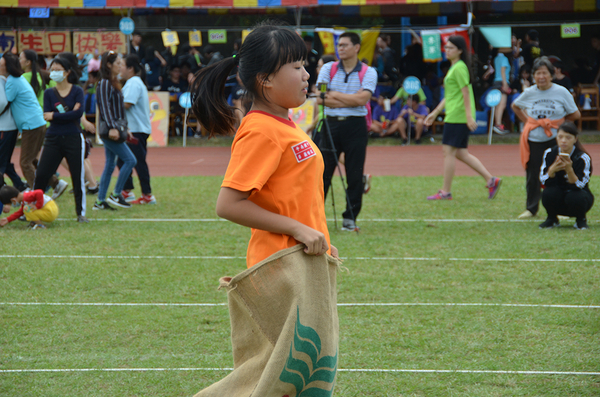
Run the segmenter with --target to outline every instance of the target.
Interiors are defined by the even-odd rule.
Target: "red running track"
[[[443,161],[442,146],[438,145],[403,146],[368,146],[365,172],[377,176],[442,176]],[[148,159],[151,176],[199,176],[224,175],[230,156],[230,147],[168,147],[166,148],[149,148]],[[518,145],[473,145],[469,147],[470,153],[478,157],[493,175],[504,176],[524,176],[524,171],[521,165]],[[105,161],[103,148],[98,146],[93,149],[90,156],[96,177],[99,178],[103,170]],[[456,175],[477,175],[474,171],[457,160]],[[594,159],[600,159],[600,144],[589,144],[584,147]],[[20,149],[16,148],[12,158],[13,162],[21,175],[18,163]],[[69,173],[61,167],[58,171],[65,176]]]

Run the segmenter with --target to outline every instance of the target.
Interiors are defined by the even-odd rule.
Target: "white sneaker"
[[[63,180],[59,180],[58,184],[57,185],[54,189],[53,196],[52,194],[52,199],[55,200],[59,198],[64,192],[68,186],[68,183]]]
[[[354,231],[358,232],[360,229],[356,224],[354,220],[350,219],[343,219],[342,227],[341,230],[346,231]]]
[[[537,215],[535,215],[531,212],[528,209],[518,216],[518,219],[526,219],[535,217]]]

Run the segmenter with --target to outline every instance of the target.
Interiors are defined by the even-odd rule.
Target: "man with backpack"
[[[342,152],[345,156],[345,165],[348,187],[347,191],[348,195],[346,210],[343,214],[342,230],[351,231],[358,231],[356,220],[362,205],[362,196],[364,192],[363,172],[368,138],[367,116],[369,112],[368,105],[377,84],[377,74],[375,70],[359,61],[358,56],[360,49],[360,38],[355,32],[346,32],[339,36],[337,47],[340,62],[330,62],[322,67],[317,80],[317,84],[326,84],[328,89],[324,100],[318,97],[318,103],[325,106],[325,116],[331,132],[331,137],[336,154],[332,150],[329,136],[325,130],[322,134],[319,146],[323,155],[325,166],[323,178],[325,197],[331,184],[331,180],[336,167],[336,161]]]

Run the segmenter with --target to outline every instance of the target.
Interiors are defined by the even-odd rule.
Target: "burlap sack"
[[[312,256],[304,254],[302,244],[279,252],[232,278],[228,277],[220,278],[221,287],[227,288],[230,315],[234,370],[222,380],[199,392],[195,397],[332,397],[337,370],[339,332],[337,311],[336,274],[340,262],[328,255]]]

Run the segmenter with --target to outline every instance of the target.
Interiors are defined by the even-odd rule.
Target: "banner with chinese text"
[[[35,51],[39,54],[57,54],[61,52],[72,52],[71,39],[71,35],[69,31],[52,31],[48,32],[40,31],[18,31],[18,51],[21,52],[24,50],[30,49]]]
[[[83,53],[81,54],[94,53],[96,49],[99,54],[109,51],[113,51],[119,53],[127,53],[127,43],[125,35],[123,33],[115,31],[104,31],[102,32],[73,32],[73,53]]]

